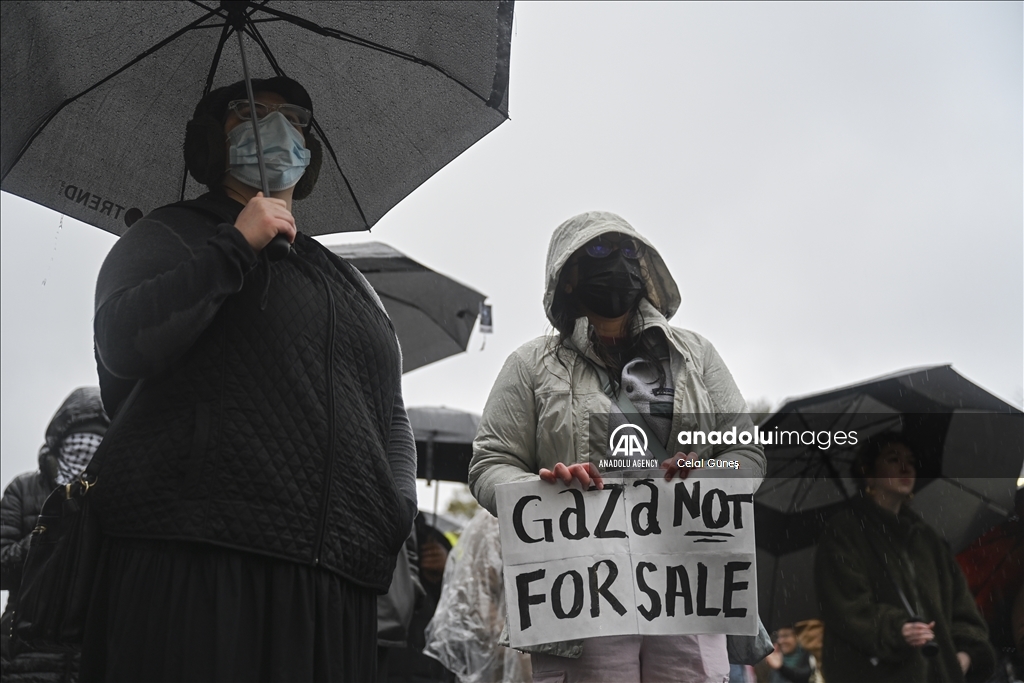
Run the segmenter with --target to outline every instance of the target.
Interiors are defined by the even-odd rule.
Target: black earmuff
[[[208,114],[196,115],[187,123],[183,150],[186,166],[191,176],[198,182],[211,188],[219,187],[226,169],[225,165],[227,153],[224,124],[216,118]]]

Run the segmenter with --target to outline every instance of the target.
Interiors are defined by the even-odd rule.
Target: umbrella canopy
[[[302,83],[314,98],[313,130],[324,146],[324,161],[314,193],[293,207],[298,227],[308,235],[368,229],[402,198],[507,118],[512,2],[500,1],[465,3],[437,2],[5,2],[0,5],[0,66],[3,74],[0,112],[0,188],[116,234],[122,234],[135,219],[159,206],[199,195],[205,190],[187,175],[181,150],[187,121],[204,93],[242,79],[240,55],[229,13],[242,12],[249,67],[254,77],[288,76]]]
[[[388,245],[373,242],[328,247],[358,268],[376,290],[391,318],[402,347],[404,372],[465,351],[482,303],[486,296],[411,259]]]
[[[813,579],[814,555],[818,538],[830,516],[842,508],[857,489],[850,470],[861,444],[873,435],[898,431],[910,445],[920,462],[912,507],[949,542],[955,553],[1004,518],[1011,507],[1024,456],[1024,413],[976,385],[946,365],[904,371],[851,386],[789,401],[760,427],[762,434],[771,434],[775,443],[764,446],[768,463],[766,478],[754,498],[757,551],[759,609],[762,620],[771,628],[818,616]],[[812,433],[811,443],[779,444],[781,432]],[[845,438],[840,446],[832,439],[839,433],[856,432],[857,445]],[[828,432],[829,446],[823,449],[823,433]]]
[[[472,445],[481,417],[474,413],[442,407],[408,407],[408,413],[416,441],[418,458],[417,478],[432,480],[441,480],[466,483],[468,479],[468,469],[472,454]]]

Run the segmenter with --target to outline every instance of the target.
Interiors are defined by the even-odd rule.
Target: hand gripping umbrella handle
[[[939,653],[939,645],[933,640],[921,645],[921,651],[924,656],[930,658],[936,657]],[[910,623],[928,623],[922,616],[915,615],[906,621]]]
[[[286,237],[278,233],[264,249],[270,261],[275,262],[284,259],[290,252],[291,246]]]

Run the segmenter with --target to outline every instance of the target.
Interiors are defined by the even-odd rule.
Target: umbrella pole
[[[437,434],[435,430],[428,435],[427,441],[426,454],[426,472],[428,483],[432,482],[435,488],[432,525],[436,527],[439,490],[439,482],[434,481],[434,440]]]
[[[256,146],[258,164],[263,195],[268,198],[270,194],[266,173],[262,142],[256,118],[256,105],[245,53],[242,31],[236,28],[236,34],[238,39],[244,80],[250,105],[251,119]]]
[[[253,129],[263,195],[265,197],[270,197],[270,193],[266,173],[262,143],[256,117],[256,105],[242,37],[245,18],[244,9],[233,9],[229,10],[231,21],[238,39],[243,75],[250,106],[250,119]],[[289,253],[291,246],[285,237],[279,234],[264,248],[264,252],[271,261],[279,261]]]
[[[434,502],[433,511],[433,526],[437,529],[437,522],[439,491],[439,482],[435,482]]]

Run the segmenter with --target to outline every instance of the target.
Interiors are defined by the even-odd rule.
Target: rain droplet
[[[61,215],[59,222],[57,231],[55,235],[53,251],[51,258],[47,266],[46,273],[42,281],[42,286],[46,286],[49,271],[52,265],[57,248],[57,243],[62,227],[64,215]]]

